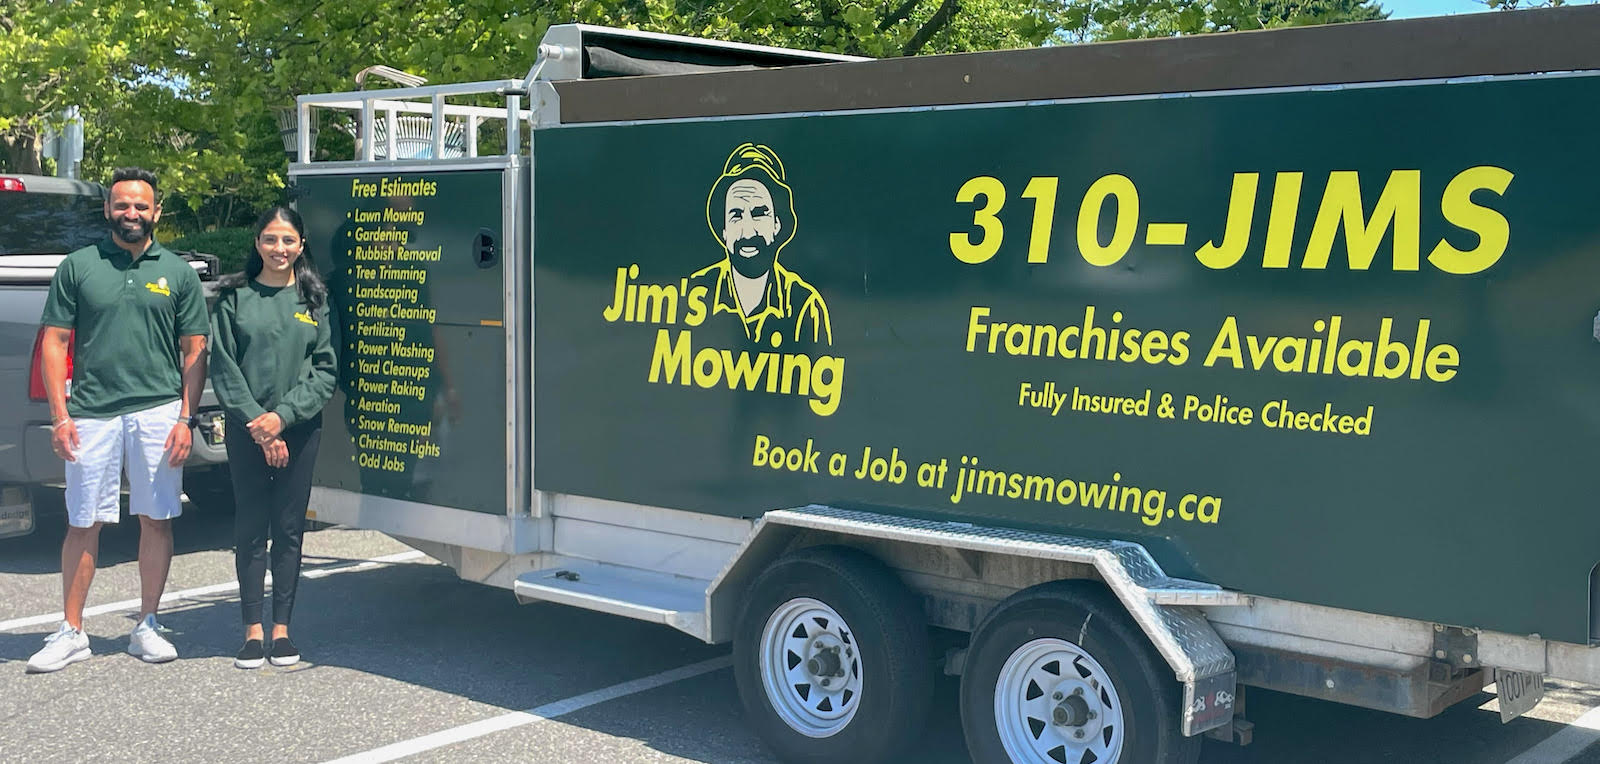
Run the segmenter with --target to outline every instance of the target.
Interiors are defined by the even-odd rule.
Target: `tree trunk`
[[[31,128],[23,127],[8,131],[0,137],[5,142],[6,156],[6,169],[11,172],[21,174],[43,174],[42,159],[42,141],[37,131]]]
[[[947,27],[955,15],[960,12],[961,6],[959,0],[942,0],[941,4],[930,19],[923,25],[903,47],[902,56],[916,56],[926,44],[940,31]]]

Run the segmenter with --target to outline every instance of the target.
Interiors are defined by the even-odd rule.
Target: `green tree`
[[[163,28],[171,17],[160,13],[151,15],[142,7],[42,0],[13,0],[0,7],[0,139],[5,145],[6,167],[18,172],[38,172],[43,168],[39,158],[40,139],[47,128],[58,126],[62,111],[69,106],[93,103],[115,109],[125,105],[129,91],[138,87],[141,80],[162,64],[138,54],[126,43],[140,27]]]
[[[1385,20],[1389,15],[1376,0],[1260,0],[1260,13],[1258,17],[1266,28],[1281,26],[1297,26],[1336,23]]]
[[[87,124],[86,176],[102,177],[114,166],[137,163],[160,170],[167,195],[165,220],[188,232],[245,223],[254,209],[282,198],[286,160],[276,117],[298,94],[351,90],[358,70],[382,63],[439,83],[519,77],[535,59],[539,40],[551,23],[580,22],[744,42],[881,57],[1033,46],[1046,43],[1199,33],[1384,17],[1375,0],[677,0],[118,0],[10,0],[0,7],[0,138],[5,144],[5,167],[16,172],[38,169],[38,136],[67,105],[79,105]],[[350,136],[336,126],[323,125],[319,147],[349,147]]]
[[[0,133],[11,148],[7,169],[38,171],[38,135],[67,105],[81,105],[87,125],[86,176],[101,177],[116,165],[140,164],[161,170],[168,221],[187,231],[242,223],[251,210],[281,197],[285,161],[275,110],[291,106],[295,94],[353,89],[355,72],[379,62],[440,82],[516,77],[525,72],[549,23],[574,21],[766,44],[880,56],[1036,45],[1052,32],[1042,8],[1013,0],[897,0],[876,5],[846,0],[818,0],[800,7],[774,0],[580,0],[567,2],[498,0],[136,0],[107,4],[69,0],[17,0],[0,20]],[[323,144],[340,142],[337,130],[323,130]]]
[[[197,0],[137,0],[119,3],[100,3],[77,0],[12,0],[0,14],[0,138],[5,144],[4,168],[16,172],[41,172],[40,140],[45,129],[58,126],[64,108],[79,105],[86,126],[85,177],[104,177],[115,165],[136,164],[160,169],[167,211],[180,219],[214,200],[252,203],[269,196],[273,179],[251,171],[247,142],[238,140],[249,120],[213,100],[209,82],[195,76],[199,34],[210,6]]]
[[[1530,0],[1526,2],[1519,0],[1482,0],[1490,9],[1507,11],[1536,8],[1561,7],[1565,5],[1565,0]]]
[[[1377,0],[1077,0],[1062,10],[1059,39],[1067,41],[1111,40],[1250,30],[1269,28],[1386,19],[1388,14]]]

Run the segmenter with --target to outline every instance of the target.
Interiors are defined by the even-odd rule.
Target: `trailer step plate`
[[[1176,579],[1168,579],[1158,588],[1148,588],[1144,591],[1152,604],[1166,606],[1225,607],[1249,606],[1253,601],[1250,596],[1203,585],[1181,586],[1192,583]]]
[[[1494,673],[1498,697],[1499,712],[1503,723],[1508,722],[1522,715],[1536,706],[1544,696],[1544,676],[1537,673],[1496,669]]]
[[[513,591],[520,599],[548,601],[671,626],[696,636],[704,637],[705,593],[709,582],[701,580],[590,561],[575,561],[566,565],[522,574],[513,583]]]

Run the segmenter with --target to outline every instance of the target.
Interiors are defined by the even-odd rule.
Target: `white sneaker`
[[[161,635],[161,628],[152,614],[146,616],[130,633],[127,652],[149,663],[161,663],[171,661],[177,658],[177,652],[171,642]]]
[[[45,646],[30,658],[26,667],[27,673],[44,673],[57,671],[73,663],[87,660],[92,655],[87,636],[82,632],[63,622],[55,633],[45,639]]]

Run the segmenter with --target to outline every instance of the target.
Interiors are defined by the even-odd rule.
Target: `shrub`
[[[248,227],[236,227],[196,233],[179,237],[163,244],[168,249],[174,251],[185,251],[192,250],[217,256],[221,262],[221,273],[230,273],[242,269],[249,249],[253,244],[253,236],[252,229]]]

